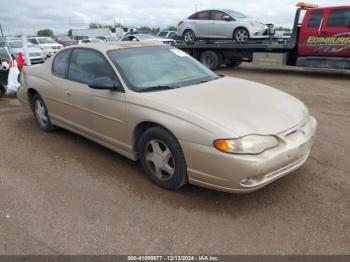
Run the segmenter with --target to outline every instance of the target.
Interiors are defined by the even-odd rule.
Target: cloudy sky
[[[211,8],[232,8],[267,23],[271,22],[279,26],[287,26],[291,27],[295,10],[295,5],[298,0],[196,0],[81,0],[58,0],[54,1],[44,0],[0,0],[0,23],[6,33],[21,33],[32,34],[38,30],[44,28],[51,28],[57,33],[65,33],[70,28],[86,28],[90,22],[107,23],[119,22],[126,26],[135,27],[143,25],[164,28],[171,25],[176,25],[178,20],[188,16],[196,10]],[[315,0],[314,2],[321,6],[346,5],[350,5],[350,0]]]

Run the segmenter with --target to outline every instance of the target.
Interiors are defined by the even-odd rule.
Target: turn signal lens
[[[222,152],[236,154],[259,154],[266,150],[277,146],[279,143],[278,139],[274,136],[252,135],[247,136],[236,139],[221,139],[214,141],[215,148]]]

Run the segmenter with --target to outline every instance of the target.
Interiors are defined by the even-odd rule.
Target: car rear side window
[[[188,19],[203,20],[209,20],[209,11],[205,11],[197,13],[193,15]]]
[[[115,74],[112,68],[108,62],[103,56],[103,55],[96,51],[89,49],[74,49],[72,53],[70,62],[68,78],[71,80],[76,81],[87,84],[96,78],[101,77],[108,77],[113,80],[117,80]]]
[[[319,28],[321,24],[323,17],[324,11],[322,10],[315,10],[314,12],[313,10],[309,18],[308,25],[309,28]]]
[[[53,73],[59,76],[64,77],[65,77],[66,73],[67,66],[70,52],[70,50],[65,50],[56,55],[55,60],[54,58],[52,69]]]
[[[327,26],[330,27],[348,27],[348,26],[350,22],[350,8],[344,8],[340,9],[336,9],[331,11],[328,19]]]

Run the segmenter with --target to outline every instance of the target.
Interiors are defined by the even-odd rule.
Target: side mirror
[[[231,17],[228,15],[224,15],[223,19],[226,21],[231,21]]]
[[[109,77],[98,77],[88,83],[88,86],[93,89],[102,90],[120,91],[121,89],[121,88],[117,82]]]

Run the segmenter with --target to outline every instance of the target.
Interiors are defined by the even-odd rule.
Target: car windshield
[[[53,43],[57,43],[56,42],[49,38],[38,38],[39,43],[41,44],[45,44],[49,43],[49,44]]]
[[[114,37],[105,37],[105,40],[108,42],[114,42],[118,41],[118,39]]]
[[[135,35],[141,40],[149,40],[156,39],[154,36],[146,34],[137,34],[139,35]]]
[[[96,38],[92,38],[90,39],[89,39],[91,43],[102,43],[103,41],[103,40]]]
[[[146,92],[152,90],[157,90],[171,88],[178,88],[214,80],[218,78],[218,76],[200,63],[182,51],[169,46],[155,46],[151,47],[146,47],[122,49],[113,50],[108,52],[108,55],[119,70],[130,89],[137,92]]]
[[[222,10],[225,12],[232,16],[232,17],[237,18],[247,18],[247,16],[234,10],[233,10],[225,9],[227,10]]]
[[[71,38],[67,36],[61,36],[56,38],[59,40],[62,41],[67,41],[71,40]]]
[[[167,33],[169,32],[163,31],[158,34],[159,37],[163,37],[167,36]]]
[[[22,41],[15,41],[13,42],[9,42],[10,49],[11,48],[22,48],[23,46],[23,45]]]

